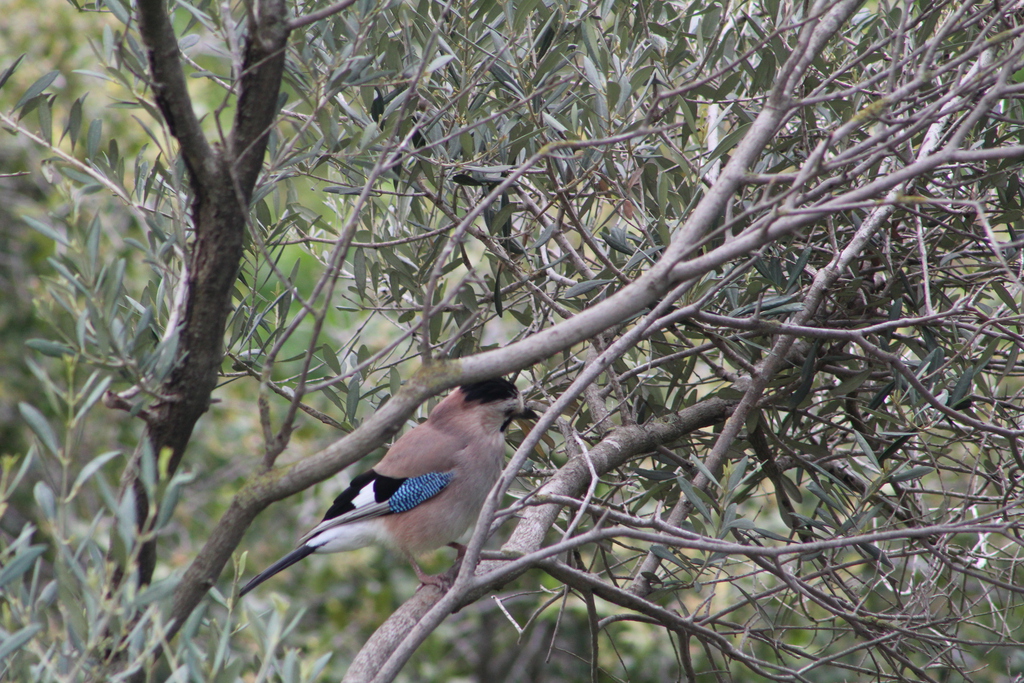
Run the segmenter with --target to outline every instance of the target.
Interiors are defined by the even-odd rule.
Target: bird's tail
[[[249,592],[257,586],[276,574],[311,554],[315,552],[316,547],[308,545],[302,545],[279,560],[249,581],[239,592],[239,597],[243,596]]]

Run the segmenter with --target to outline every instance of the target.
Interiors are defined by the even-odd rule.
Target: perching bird
[[[505,430],[515,418],[535,419],[537,414],[527,408],[515,385],[504,379],[493,379],[458,387],[434,408],[427,420],[400,437],[374,468],[354,478],[348,488],[337,497],[320,524],[300,539],[298,547],[248,582],[238,594],[243,596],[268,578],[315,552],[328,553],[352,550],[376,543],[398,550],[409,558],[421,583],[440,585],[439,577],[424,574],[413,556],[448,545],[457,548],[460,560],[465,548],[455,542],[476,520],[486,497],[504,467]]]

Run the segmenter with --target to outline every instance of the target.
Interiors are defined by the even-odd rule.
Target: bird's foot
[[[454,580],[454,576],[450,570],[441,574],[431,575],[424,572],[418,565],[414,563],[414,569],[417,577],[421,584],[417,590],[426,586],[434,586],[442,593],[447,592],[451,587]]]
[[[428,574],[423,571],[414,559],[412,563],[416,575],[421,584],[420,589],[424,586],[436,586],[442,593],[448,591],[453,584],[457,576],[467,549],[464,545],[454,542],[447,545],[457,550],[457,556],[454,565],[444,573],[433,575]]]

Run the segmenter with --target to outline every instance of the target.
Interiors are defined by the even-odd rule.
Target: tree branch
[[[214,176],[213,151],[202,131],[199,121],[194,112],[182,66],[177,37],[172,26],[165,0],[138,0],[139,31],[148,52],[152,87],[156,101],[174,137],[178,139],[185,162],[193,178],[193,184],[201,190]]]
[[[283,0],[261,0],[257,22],[250,24],[239,90],[238,114],[227,149],[214,149],[207,141],[192,108],[171,19],[163,0],[144,0],[138,4],[140,31],[149,55],[153,92],[172,133],[178,140],[187,166],[193,195],[192,214],[194,239],[189,254],[186,306],[179,330],[179,361],[159,393],[167,398],[147,411],[147,436],[155,454],[170,448],[167,472],[171,476],[180,464],[196,422],[208,408],[223,357],[223,338],[243,249],[249,202],[265,153],[267,135],[275,118],[288,32],[285,22],[286,8]],[[149,541],[140,554],[139,571],[142,582],[149,582],[155,565],[155,541]],[[148,503],[144,488],[136,478],[133,482],[140,526],[147,524]]]

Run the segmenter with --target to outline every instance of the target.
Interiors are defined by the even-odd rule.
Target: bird
[[[375,467],[353,478],[349,486],[338,495],[320,523],[299,539],[297,548],[251,579],[239,592],[240,598],[268,579],[311,554],[343,552],[376,544],[395,549],[410,560],[420,584],[443,587],[443,577],[425,574],[414,557],[447,545],[458,550],[457,564],[462,558],[466,547],[455,542],[475,522],[487,496],[504,468],[505,431],[514,419],[537,419],[537,414],[526,406],[522,395],[513,383],[501,377],[458,386],[430,412],[427,420],[410,430],[397,440]]]

